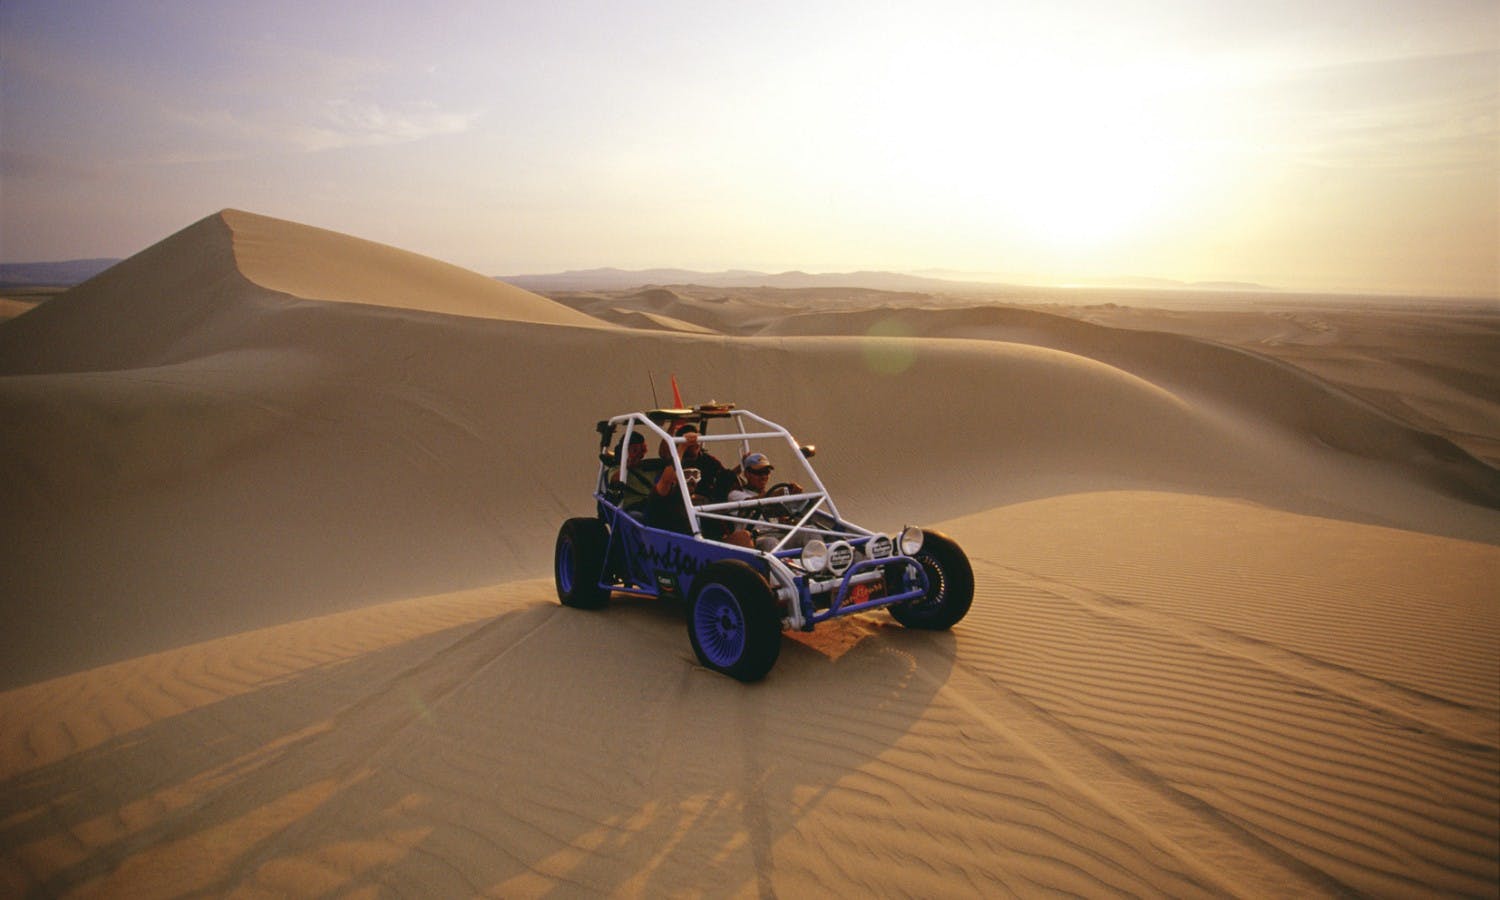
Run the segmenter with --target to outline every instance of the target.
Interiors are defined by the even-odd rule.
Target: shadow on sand
[[[770,893],[776,844],[844,780],[880,776],[861,771],[891,749],[921,717],[953,665],[953,636],[905,631],[880,613],[827,624],[813,634],[787,636],[779,664],[764,683],[746,686],[696,666],[678,610],[669,603],[620,599],[604,612],[588,613],[540,603],[483,623],[433,634],[162,720],[0,784],[0,883],[10,895],[46,896],[91,886],[136,895],[220,894],[242,886],[302,894],[380,886],[403,893],[533,895],[556,892],[670,894],[690,885],[711,894]]]

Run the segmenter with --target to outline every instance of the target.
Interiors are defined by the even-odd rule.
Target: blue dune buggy
[[[600,464],[594,493],[598,515],[564,521],[556,541],[555,574],[559,599],[566,606],[589,609],[604,607],[613,593],[686,600],[688,635],[699,662],[746,683],[764,678],[779,657],[782,628],[810,631],[821,621],[882,607],[907,628],[950,629],[971,607],[974,584],[970,562],[957,544],[942,534],[907,526],[894,536],[870,531],[844,520],[809,462],[814,448],[799,447],[785,428],[731,404],[709,404],[696,407],[632,412],[599,422]],[[732,500],[722,486],[701,485],[698,451],[736,462],[755,452],[763,453],[778,466],[800,472],[796,480],[782,481],[757,494],[742,491]],[[643,484],[661,483],[668,495],[654,490],[647,504],[627,489],[633,476]],[[654,458],[633,457],[627,448],[642,441],[659,449]],[[740,488],[738,472],[729,470],[720,480]]]

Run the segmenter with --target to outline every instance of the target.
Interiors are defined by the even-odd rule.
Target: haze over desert
[[[659,287],[547,298],[402,250],[243,211],[223,210],[0,325],[5,690],[0,695],[0,881],[9,895],[358,894],[470,895],[1151,895],[1494,894],[1500,802],[1499,476],[1494,466],[1500,314],[1492,307],[1276,309],[1274,300],[1221,298],[1218,311],[1098,304],[1021,307],[932,295]],[[558,606],[551,575],[553,539],[563,518],[591,514],[598,419],[645,406],[674,373],[689,402],[733,398],[819,444],[818,471],[856,522],[932,525],[963,544],[976,574],[974,609],[950,633],[904,630],[881,610],[786,634],[780,661],[762,684],[744,685],[697,665],[676,603],[623,597],[594,612]],[[1432,365],[1433,346],[1471,348]]]

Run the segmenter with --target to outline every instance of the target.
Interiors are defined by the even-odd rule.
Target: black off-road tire
[[[929,630],[948,630],[963,618],[973,604],[974,578],[970,563],[961,548],[950,538],[938,532],[925,531],[922,549],[914,556],[925,572],[930,587],[926,595],[888,608],[890,615],[905,627]]]
[[[707,565],[695,578],[688,605],[687,630],[695,653],[701,665],[744,682],[761,680],[777,662],[781,646],[781,619],[772,590],[765,579],[749,565],[739,560],[724,560]]]
[[[573,518],[565,521],[558,534],[555,550],[554,570],[559,600],[565,606],[584,609],[599,609],[607,604],[611,592],[599,586],[608,544],[608,532],[606,526],[596,518]]]

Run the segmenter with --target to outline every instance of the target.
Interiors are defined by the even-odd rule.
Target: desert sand
[[[673,288],[544,297],[394,247],[227,209],[0,325],[0,660],[0,894],[7,896],[635,896],[1495,896],[1500,871],[1500,309],[1239,308],[1198,312],[1103,305],[1051,310],[899,295],[697,291]],[[673,604],[621,598],[599,613],[559,607],[550,576],[552,541],[564,517],[590,514],[598,418],[647,406],[673,373],[689,401],[736,400],[819,444],[818,471],[854,521],[891,530],[909,522],[946,531],[965,547],[978,578],[974,610],[950,633],[907,632],[881,611],[789,635],[766,681],[749,687],[698,667]]]

